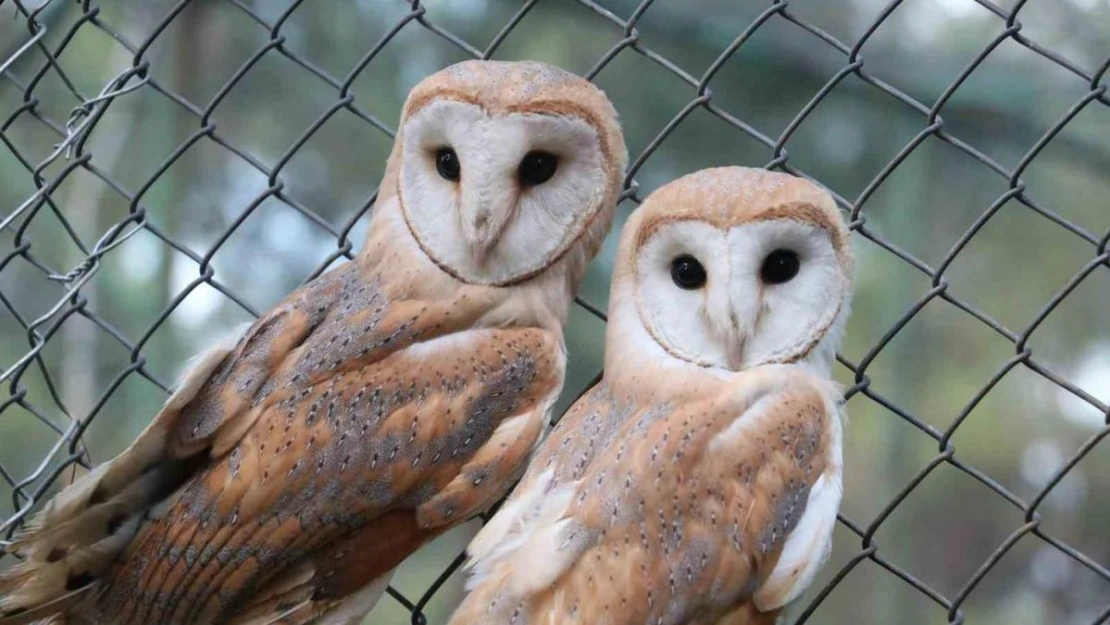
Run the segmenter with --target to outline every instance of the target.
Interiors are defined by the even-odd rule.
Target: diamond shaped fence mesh
[[[848,398],[845,498],[831,561],[789,617],[795,623],[1110,623],[1110,442],[1110,177],[1110,4],[1100,1],[903,0],[702,2],[549,0],[457,2],[153,1],[0,0],[0,525],[5,543],[40,504],[83,471],[119,452],[154,413],[187,359],[236,323],[252,319],[291,289],[353,256],[360,244],[405,94],[422,76],[466,58],[543,59],[580,73],[608,91],[621,114],[632,155],[616,228],[649,191],[670,178],[710,165],[753,164],[809,178],[830,189],[851,226],[859,259],[857,303],[836,373]],[[368,623],[443,622],[461,595],[462,552],[477,520],[426,547],[407,562]],[[613,234],[588,276],[568,325],[569,381],[556,415],[599,377]]]

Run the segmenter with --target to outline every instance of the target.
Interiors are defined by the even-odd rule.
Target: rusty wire
[[[903,263],[931,279],[931,286],[858,362],[838,359],[855,377],[845,397],[861,396],[882,406],[936,441],[936,456],[872,519],[863,522],[841,517],[840,522],[860,539],[859,548],[823,588],[812,589],[796,623],[810,621],[831,591],[860,563],[869,559],[931,600],[949,624],[964,622],[963,601],[1021,538],[1032,534],[1108,582],[1110,570],[1043,528],[1038,510],[1048,493],[1110,433],[1110,407],[1040,363],[1028,343],[1035,330],[1080,283],[1100,266],[1110,267],[1110,233],[1092,233],[1031,198],[1021,177],[1026,168],[1072,119],[1087,107],[1110,106],[1106,80],[1110,57],[1091,73],[1025,36],[1020,19],[1025,0],[1007,10],[988,0],[973,0],[997,17],[997,33],[932,104],[920,101],[864,69],[864,46],[903,1],[891,0],[857,41],[844,42],[792,12],[789,0],[773,0],[701,75],[691,73],[652,49],[636,28],[654,0],[645,0],[623,18],[590,0],[575,0],[612,25],[614,43],[585,75],[592,79],[620,54],[638,54],[688,85],[689,103],[631,160],[622,201],[642,202],[636,175],[646,161],[688,115],[701,108],[765,146],[769,156],[766,167],[809,178],[790,161],[787,145],[792,135],[833,89],[848,77],[858,78],[921,116],[921,129],[855,198],[834,195],[855,233],[887,251],[891,262]],[[337,259],[353,257],[352,227],[372,209],[373,195],[338,230],[284,190],[282,171],[294,154],[337,112],[345,110],[392,139],[393,127],[361,107],[350,92],[352,83],[403,28],[425,28],[474,58],[491,58],[514,28],[539,1],[527,0],[491,41],[478,47],[434,23],[418,0],[410,1],[408,12],[343,76],[336,76],[287,48],[283,26],[304,0],[295,1],[273,22],[241,0],[227,0],[268,33],[268,39],[206,104],[194,103],[159,80],[146,51],[192,0],[179,1],[143,41],[132,41],[101,19],[94,0],[77,2],[81,14],[53,49],[42,42],[47,29],[38,17],[51,1],[10,0],[28,30],[11,57],[0,59],[0,82],[9,81],[24,94],[21,105],[0,119],[0,141],[18,160],[37,190],[17,207],[0,207],[0,231],[13,237],[10,251],[0,259],[0,272],[18,257],[37,267],[44,279],[61,283],[67,292],[46,313],[32,320],[21,316],[9,295],[0,291],[0,304],[27,336],[26,354],[0,373],[8,393],[0,402],[0,413],[19,405],[56,432],[58,442],[30,475],[14,476],[0,463],[0,476],[12,486],[15,513],[0,524],[7,539],[70,465],[89,465],[81,436],[115,390],[129,376],[140,376],[168,393],[169,385],[148,369],[143,349],[156,330],[193,290],[206,283],[256,317],[260,313],[218,279],[210,260],[236,229],[266,198],[280,199],[334,237],[337,247],[308,278],[312,279]],[[1025,367],[1106,414],[1106,424],[1086,441],[1031,501],[1023,499],[958,456],[951,442],[954,432],[997,383],[1015,367]],[[874,536],[893,511],[940,465],[952,466],[979,481],[1021,512],[1023,520],[955,594],[943,594],[883,556]],[[945,430],[939,430],[871,388],[868,367],[885,347],[930,301],[940,299],[954,306],[1013,344],[1013,356],[999,368]],[[1048,301],[1026,328],[1010,329],[949,289],[945,273],[951,263],[1001,207],[1014,200],[1072,233],[1091,253],[1090,261]],[[937,266],[931,266],[868,228],[865,206],[875,190],[929,137],[941,140],[978,162],[1006,182],[1007,190],[977,219]],[[1085,94],[1032,145],[1014,168],[1008,168],[946,129],[942,113],[948,100],[1003,41],[1012,41],[1068,72],[1087,87]],[[779,136],[768,136],[714,101],[712,83],[717,71],[750,40],[755,31],[771,20],[781,20],[805,31],[841,60],[841,68],[794,117]],[[149,223],[142,197],[188,148],[204,137],[238,156],[267,177],[268,185],[205,254],[199,254]],[[272,168],[225,138],[211,116],[230,91],[267,55],[281,55],[334,90],[334,102],[306,129]],[[81,289],[100,268],[102,257],[141,229],[193,260],[199,268],[197,277],[171,301],[141,337],[128,337],[90,309]],[[196,119],[193,131],[138,189],[128,189],[101,170],[86,144],[90,133],[113,103],[138,89],[156,90]],[[73,315],[83,317],[130,352],[130,365],[116,376],[89,414],[72,415],[56,392],[41,352],[65,321]],[[88,247],[74,232],[50,195],[77,169],[96,177],[129,205],[128,214]],[[98,28],[131,53],[131,64],[94,95],[80,92],[58,61],[80,28]],[[86,257],[75,267],[55,268],[40,258],[26,231],[42,213],[51,212]],[[57,136],[56,148],[44,159],[32,163],[6,133],[19,118],[29,118]],[[43,111],[35,88],[50,71],[56,74],[79,103],[67,120],[53,119]],[[425,623],[424,607],[463,561],[461,553],[420,596],[408,597],[392,588],[389,594],[411,612],[413,624]],[[30,402],[20,377],[35,367],[46,380],[54,406],[45,409]],[[33,53],[41,62],[25,82],[9,71],[18,58]],[[579,297],[577,303],[599,319],[606,318],[600,307]],[[1109,606],[1096,619],[1094,624],[1110,621]]]

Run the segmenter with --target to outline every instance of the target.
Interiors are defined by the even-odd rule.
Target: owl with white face
[[[610,226],[627,158],[615,111],[604,95],[586,81],[542,63],[474,62],[453,66],[419,83],[408,97],[363,248],[356,259],[304,285],[242,333],[202,356],[152,423],[123,454],[97,468],[49,502],[11,549],[26,560],[0,575],[0,620],[5,625],[48,618],[69,624],[335,624],[359,623],[384,591],[392,569],[425,542],[493,505],[522,473],[563,384],[565,361],[562,326],[580,280]]]
[[[520,485],[469,547],[470,593],[449,623],[453,625],[564,625],[572,623],[616,625],[750,625],[775,623],[783,607],[801,594],[828,556],[841,495],[841,395],[831,380],[831,368],[849,308],[851,261],[848,233],[828,193],[806,181],[783,174],[743,168],[719,168],[688,175],[658,190],[629,218],[621,238],[611,292],[604,378],[570,409],[541,448]]]

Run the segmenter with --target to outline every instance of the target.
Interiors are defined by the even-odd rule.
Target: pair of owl
[[[848,308],[851,260],[846,230],[827,192],[792,176],[734,167],[695,172],[656,191],[630,218],[621,237],[611,293],[604,379],[572,407],[531,459],[563,384],[566,357],[561,328],[578,285],[611,224],[627,158],[615,111],[601,91],[578,77],[540,63],[473,62],[453,66],[419,83],[407,100],[365,244],[357,258],[305,285],[238,335],[201,356],[148,428],[121,455],[90,472],[49,502],[12,547],[24,559],[0,576],[0,624],[358,624],[381,596],[396,565],[428,540],[495,505],[521,476],[523,481],[470,545],[468,594],[451,624],[728,625],[768,623],[809,584],[828,553],[841,493],[841,416],[830,370]]]

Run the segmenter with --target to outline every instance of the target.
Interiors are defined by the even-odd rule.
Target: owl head
[[[763,364],[806,362],[826,370],[830,368],[849,307],[852,262],[848,231],[828,193],[808,181],[785,174],[750,168],[728,167],[700,171],[674,181],[651,194],[625,225],[620,244],[610,303],[608,360],[642,356],[658,361],[734,372]]]
[[[450,67],[423,80],[412,90],[404,106],[400,126],[379,198],[379,206],[396,199],[396,209],[420,249],[438,268],[465,284],[501,287],[528,281],[556,264],[573,266],[579,278],[610,227],[627,157],[615,110],[602,92],[587,81],[565,71],[537,62],[467,61]]]

